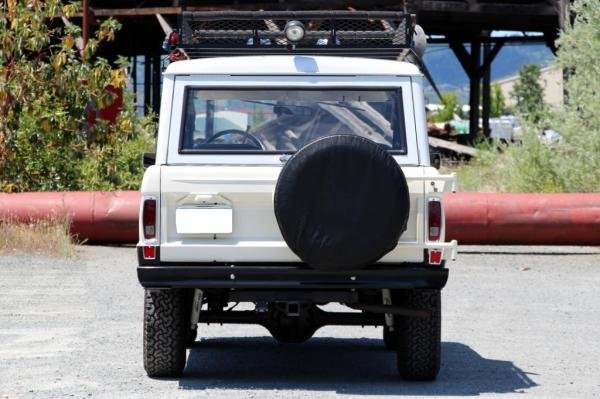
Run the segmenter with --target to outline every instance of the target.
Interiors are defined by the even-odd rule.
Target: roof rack
[[[414,16],[401,12],[327,11],[223,11],[221,12],[183,12],[180,17],[179,48],[189,58],[200,58],[224,56],[285,54],[304,55],[329,55],[393,59],[397,59],[411,49],[414,24]],[[304,30],[304,34],[301,39],[293,42],[286,37],[286,25],[291,21],[298,21]]]

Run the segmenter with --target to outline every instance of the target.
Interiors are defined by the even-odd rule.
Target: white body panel
[[[274,55],[270,56],[255,56],[219,57],[176,62],[169,65],[164,76],[201,75],[219,75],[223,74],[232,75],[252,76],[303,75],[324,76],[328,75],[381,76],[385,75],[400,76],[421,76],[419,69],[412,63],[351,57],[311,56],[298,55],[298,56]]]
[[[270,56],[266,57],[237,57],[175,62],[165,72],[157,145],[156,165],[147,171],[142,186],[143,197],[158,198],[159,226],[156,240],[151,243],[141,240],[139,245],[159,243],[161,261],[184,262],[294,262],[301,261],[287,246],[280,233],[273,209],[273,197],[276,183],[283,164],[281,154],[180,154],[179,149],[185,87],[258,88],[268,87],[305,88],[402,88],[407,154],[395,156],[407,179],[410,195],[410,213],[407,228],[395,249],[382,258],[379,262],[420,262],[424,260],[424,249],[444,249],[444,259],[454,258],[456,243],[443,243],[444,228],[439,242],[427,243],[425,203],[431,197],[441,198],[441,192],[454,190],[454,176],[440,176],[434,168],[429,167],[429,156],[422,89],[422,79],[415,65],[399,62],[351,58],[291,56]]]
[[[207,165],[169,165],[161,167],[160,241],[161,249],[161,259],[165,261],[254,262],[292,262],[299,261],[298,257],[288,248],[279,231],[273,208],[273,195],[281,166]],[[406,231],[402,234],[398,247],[380,260],[380,262],[419,262],[423,260],[423,250],[426,246],[425,229],[425,197],[440,197],[441,192],[450,191],[454,180],[439,176],[436,170],[430,167],[404,166],[403,170],[409,186],[411,210]],[[203,198],[210,196],[219,197],[231,204],[233,225],[231,232],[182,232],[177,219],[173,217],[182,203],[190,205],[190,197]],[[439,244],[432,244],[427,247],[444,248]],[[198,206],[202,206],[202,200],[198,200]],[[214,207],[224,206],[221,202]]]

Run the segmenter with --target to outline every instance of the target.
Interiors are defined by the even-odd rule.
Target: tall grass
[[[17,255],[26,254],[71,258],[75,256],[76,252],[76,244],[69,231],[70,227],[70,219],[62,217],[31,221],[27,223],[20,222],[13,219],[0,219],[0,254],[6,255],[13,254]]]
[[[523,141],[519,144],[506,145],[482,142],[478,146],[478,157],[468,162],[449,169],[458,173],[459,190],[464,191],[514,192],[600,192],[600,125],[586,129],[582,128],[578,119],[566,114],[566,110],[556,110],[545,122],[558,130],[562,135],[562,139],[556,143],[549,143],[537,138],[541,127],[525,123]]]
[[[459,190],[464,191],[503,192],[552,192],[575,191],[592,191],[600,189],[599,182],[582,178],[577,186],[570,183],[571,171],[566,165],[572,160],[564,154],[564,145],[560,143],[549,144],[539,140],[533,128],[529,128],[525,135],[522,143],[511,145],[481,142],[478,146],[478,156],[467,164],[461,164],[451,170],[458,173]],[[589,171],[580,171],[584,175],[590,175]],[[580,184],[585,181],[590,184]]]

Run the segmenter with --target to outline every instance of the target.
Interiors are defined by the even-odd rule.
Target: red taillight
[[[152,239],[156,238],[156,200],[152,199],[144,199],[142,218],[143,233],[145,239]]]
[[[175,31],[172,31],[169,36],[169,44],[174,47],[177,47],[179,43],[179,33]]]
[[[437,241],[440,239],[441,231],[441,223],[442,215],[441,202],[437,199],[429,199],[428,204],[428,241]]]
[[[442,263],[442,254],[443,254],[441,250],[429,250],[429,264],[436,265],[438,265]]]
[[[154,246],[144,246],[143,249],[143,255],[144,259],[148,260],[152,260],[156,259],[156,247]]]

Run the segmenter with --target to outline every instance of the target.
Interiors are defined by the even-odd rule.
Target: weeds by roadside
[[[468,163],[459,164],[458,166],[445,168],[447,172],[457,172],[460,191],[503,192],[551,192],[574,191],[593,191],[597,181],[593,180],[575,187],[569,184],[569,177],[566,173],[565,163],[571,162],[569,157],[565,157],[562,145],[545,143],[539,140],[533,128],[528,127],[521,144],[508,145],[495,142],[491,143],[483,142],[477,145],[479,155]],[[583,169],[581,173],[590,176],[591,172]]]
[[[576,136],[572,131],[564,130],[562,140],[554,144],[538,139],[536,126],[525,126],[526,131],[521,144],[481,143],[477,146],[479,155],[468,163],[462,163],[453,167],[446,167],[441,171],[458,173],[459,191],[504,192],[600,192],[600,131],[594,130],[585,131]]]
[[[37,220],[26,223],[21,222],[11,219],[0,219],[0,254],[4,255],[19,254],[31,254],[58,257],[73,258],[76,253],[76,243],[69,232],[70,222],[68,218],[50,218],[52,219]]]

